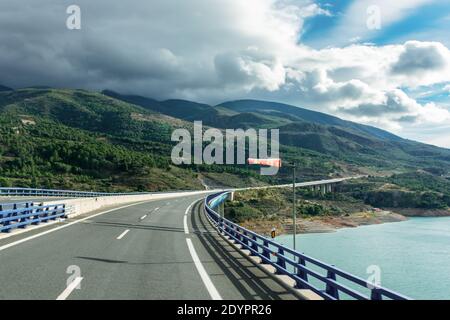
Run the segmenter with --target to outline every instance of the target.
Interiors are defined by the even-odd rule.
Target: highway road
[[[148,201],[77,217],[45,228],[19,234],[0,240],[0,299],[181,299],[295,299],[295,297],[227,244],[212,228],[202,212],[200,200],[203,196],[197,195],[169,199]]]

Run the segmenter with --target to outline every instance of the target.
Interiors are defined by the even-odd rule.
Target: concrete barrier
[[[139,195],[110,196],[104,197],[86,198],[64,199],[58,200],[56,199],[44,202],[45,205],[50,204],[66,204],[67,216],[73,217],[101,209],[114,206],[123,205],[145,201],[166,199],[170,199],[185,196],[201,195],[218,191],[211,190],[206,191],[192,191],[168,193],[143,194]]]

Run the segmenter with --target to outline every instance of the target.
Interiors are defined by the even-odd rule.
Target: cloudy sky
[[[233,99],[252,98],[284,102],[332,114],[347,119],[384,128],[404,137],[450,148],[450,1],[432,0],[343,0],[338,1],[288,0],[134,0],[122,1],[100,0],[19,0],[1,0],[0,5],[0,84],[17,88],[34,85],[43,85],[101,90],[106,88],[125,93],[140,94],[158,99],[181,98],[214,104]],[[68,6],[74,4],[81,8],[81,30],[69,30],[66,25]]]

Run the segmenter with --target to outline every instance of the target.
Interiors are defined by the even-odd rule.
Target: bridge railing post
[[[218,220],[219,224],[219,230],[223,235],[224,233],[224,221],[222,220],[225,220],[221,217],[219,217],[219,222]]]
[[[39,208],[38,208],[34,210],[35,215],[32,216],[33,220],[36,220],[40,218],[40,214],[42,210]],[[32,222],[32,225],[36,225],[39,224],[39,221],[34,221],[36,222]]]
[[[43,217],[41,221],[41,222],[45,222],[44,223],[48,221],[47,217],[49,216],[49,210],[50,208],[48,207],[44,209],[44,214],[41,216]]]
[[[28,221],[29,217],[22,217],[22,218],[17,221],[21,223]],[[26,215],[32,212],[30,211],[32,210],[27,210],[22,212],[22,215]],[[25,224],[18,227],[21,228],[23,229],[26,228],[27,225]],[[31,203],[26,203],[25,206],[25,208],[29,208],[30,204]]]
[[[339,293],[337,288],[333,284],[327,283],[326,288],[326,293],[336,299],[339,299]],[[327,279],[335,281],[336,279],[336,275],[333,271],[329,270],[327,272]]]
[[[376,287],[371,289],[371,300],[382,300],[382,296],[381,292],[379,288]]]
[[[278,274],[283,273],[283,269],[286,269],[286,263],[284,259],[284,249],[280,247],[278,249],[277,255],[277,259],[276,263],[277,267],[277,272]]]
[[[232,232],[234,233],[232,233],[234,237],[238,240],[239,240],[239,233],[236,226],[234,224],[232,227]]]
[[[244,230],[243,233],[242,241],[244,245],[248,247],[248,235],[247,231]]]
[[[10,225],[10,221],[8,220],[9,221],[4,221],[3,223],[3,227],[8,227]],[[2,215],[2,218],[8,218],[10,217],[12,213],[8,213],[10,214]],[[5,229],[1,231],[7,233],[10,232],[10,229]]]
[[[266,258],[270,260],[270,255],[269,244],[267,240],[264,240],[263,243],[263,250],[262,255]]]
[[[256,235],[253,234],[252,237],[253,242],[252,243],[251,247],[254,251],[259,252],[257,241],[257,239]],[[254,255],[254,253],[251,254]]]
[[[227,224],[229,223],[224,222],[224,232],[227,234],[231,234],[229,225]],[[222,220],[224,220],[223,217]]]
[[[306,282],[308,281],[308,276],[306,272],[301,268],[297,267],[297,271],[296,274],[298,277]],[[298,256],[298,265],[301,266],[305,267],[306,265],[306,263],[304,259],[300,256],[299,258]],[[303,283],[298,281],[296,283],[296,288],[297,288],[301,289],[305,287]]]
[[[15,217],[16,216],[17,216],[18,213],[15,211],[10,215]],[[17,204],[15,204],[17,203],[13,204],[13,210],[17,210]],[[13,220],[12,221],[16,222],[19,220]]]
[[[51,209],[51,215],[50,213],[51,219],[48,220],[56,220],[58,212],[58,206],[56,205],[55,207]]]

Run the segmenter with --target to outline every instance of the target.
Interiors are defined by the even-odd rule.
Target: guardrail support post
[[[308,277],[306,272],[302,269],[298,267],[297,266],[297,271],[296,273],[298,277],[306,282],[308,281]],[[305,267],[306,265],[306,264],[305,260],[301,257],[299,257],[298,260],[298,265]],[[296,289],[297,288],[301,289],[305,287],[302,282],[297,281],[296,285]]]
[[[223,226],[224,233],[225,235],[229,235],[230,231],[228,224],[225,222],[223,218],[220,219],[223,221],[224,227]]]
[[[17,204],[14,204],[13,206],[13,210],[17,210]],[[10,215],[13,216],[17,216],[17,212],[14,212]],[[17,220],[11,220],[14,221],[19,221]]]
[[[248,235],[247,231],[244,231],[243,233],[242,240],[243,244],[248,247],[248,238],[247,240]]]
[[[47,218],[49,215],[49,209],[48,206],[45,210],[44,208],[44,214],[43,214],[41,219],[40,222],[42,222],[46,223],[48,219]]]
[[[10,225],[10,221],[4,221],[3,223],[3,227],[6,227]],[[7,229],[3,229],[2,232],[7,233],[11,232],[10,231],[10,230],[8,227]],[[6,218],[10,216],[11,215],[2,215],[2,218]]]
[[[283,248],[279,248],[277,254],[277,263],[276,261],[277,268],[277,272],[278,274],[282,273],[282,269],[286,269],[286,264],[284,258],[283,260],[284,254],[284,250]]]
[[[64,215],[63,214],[62,218],[67,219],[68,217],[65,207],[65,203],[64,205],[63,203],[62,208]]]
[[[266,258],[270,260],[270,255],[269,244],[267,240],[264,240],[263,243],[263,250],[262,255]]]
[[[380,288],[373,288],[371,291],[371,300],[382,300],[382,295],[379,289]]]
[[[251,247],[255,252],[259,252],[257,243],[257,239],[255,235],[252,235],[252,241],[253,239]],[[252,252],[252,255],[254,255],[256,254]]]
[[[17,222],[26,222],[29,218],[27,217],[26,218],[22,218]],[[31,210],[22,212],[23,216],[24,215],[31,213]],[[26,228],[27,224],[25,224],[20,226],[18,227],[22,229]],[[30,206],[30,204],[28,203],[26,203],[25,208],[29,208]]]
[[[232,240],[236,241],[234,242],[239,242],[240,240],[240,233],[238,229],[234,224],[232,227],[233,232],[233,236],[236,238]]]
[[[33,218],[33,220],[39,219],[41,209],[35,209],[34,212],[36,215],[32,216]],[[36,225],[39,224],[39,221],[35,221],[37,222],[33,222],[32,225]]]
[[[328,283],[327,282],[326,289],[326,293],[336,299],[339,299],[339,293],[336,287]],[[336,274],[333,272],[329,270],[327,273],[327,278],[331,280],[336,280]]]
[[[224,233],[224,222],[222,217],[220,217],[218,218],[219,222],[218,220],[219,224],[219,233],[220,231],[223,235]]]

